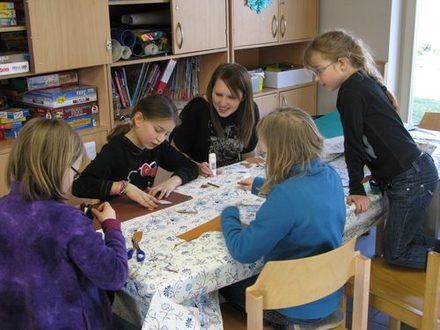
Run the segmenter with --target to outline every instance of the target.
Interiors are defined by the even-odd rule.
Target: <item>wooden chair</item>
[[[428,330],[439,329],[440,285],[440,254],[435,252],[429,252],[428,257],[428,264],[426,272],[389,265],[384,259],[380,258],[373,259],[371,265],[370,302],[370,306],[390,316],[390,329],[400,329],[401,323],[402,322],[416,329]]]
[[[354,250],[356,239],[352,240],[339,248],[323,254],[305,258],[293,260],[268,262],[264,267],[255,284],[247,288],[246,295],[247,329],[256,330],[263,329],[263,309],[277,309],[296,306],[315,301],[330,294],[343,286],[348,280],[354,276],[354,289],[353,310],[352,329],[367,329],[368,313],[368,296],[370,269],[370,260]]]
[[[440,113],[434,112],[425,112],[418,126],[421,128],[426,129],[440,131]]]

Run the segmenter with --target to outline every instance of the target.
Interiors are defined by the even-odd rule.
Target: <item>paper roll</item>
[[[122,46],[122,59],[126,60],[130,58],[132,54],[132,50],[128,47],[126,46]]]
[[[158,54],[159,52],[159,48],[156,44],[150,43],[145,45],[144,44],[143,52],[145,56],[149,56]]]
[[[117,39],[112,39],[112,61],[115,62],[121,59],[123,51],[123,48]]]
[[[112,29],[111,32],[112,38],[118,40],[119,42],[122,46],[133,47],[136,41],[136,35],[132,30],[120,29]]]
[[[123,24],[134,25],[170,25],[170,14],[168,10],[157,10],[148,12],[131,14],[121,15],[121,21]]]

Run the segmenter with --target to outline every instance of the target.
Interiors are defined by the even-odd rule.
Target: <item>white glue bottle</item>
[[[212,173],[215,178],[216,175],[216,167],[217,169],[216,154],[214,153],[210,153],[209,156],[209,166]]]

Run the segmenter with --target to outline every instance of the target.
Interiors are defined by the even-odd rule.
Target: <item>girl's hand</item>
[[[157,199],[153,196],[143,191],[136,186],[130,183],[128,183],[128,185],[126,189],[126,196],[130,199],[145,207],[150,210],[151,210],[155,209],[158,205],[157,204]]]
[[[208,163],[207,162],[203,162],[201,163],[197,163],[199,170],[199,175],[203,176],[204,177],[209,177],[213,176],[213,174],[210,168]]]
[[[354,201],[356,208],[355,212],[358,213],[362,213],[368,210],[370,203],[370,201],[368,197],[363,195],[349,195],[346,200],[348,205],[351,205]]]
[[[172,176],[167,180],[163,182],[158,185],[151,188],[148,193],[152,196],[156,196],[156,198],[160,200],[164,197],[168,197],[172,191],[173,191],[179,186],[183,183],[180,177],[176,176]]]
[[[249,190],[249,192],[252,188],[252,186],[254,179],[254,177],[246,177],[239,181],[238,184],[239,184],[241,189],[245,190]]]
[[[108,202],[103,202],[103,203],[95,207],[91,207],[91,211],[95,218],[101,223],[108,219],[116,219],[116,212]]]

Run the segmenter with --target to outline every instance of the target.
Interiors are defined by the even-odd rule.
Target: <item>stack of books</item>
[[[94,114],[98,113],[97,91],[96,87],[78,84],[78,75],[76,71],[67,71],[58,73],[22,78],[11,79],[10,85],[11,89],[17,91],[16,100],[27,106],[34,117],[43,117],[53,119],[61,119],[68,123],[73,129],[78,130],[95,126]]]
[[[0,140],[7,138],[15,138],[19,132],[30,113],[28,108],[16,107],[18,108],[7,108],[0,111]]]
[[[7,75],[23,73],[29,72],[29,57],[27,52],[16,52],[10,51],[12,52],[8,52],[0,53],[0,75]]]
[[[17,18],[16,13],[15,6],[14,2],[0,2],[0,27],[12,26],[16,26],[17,24]]]

